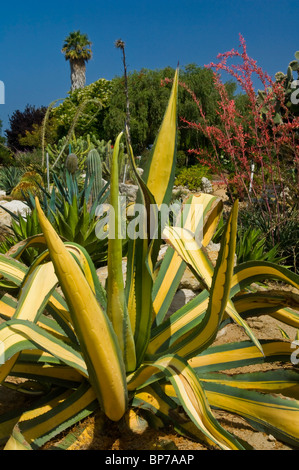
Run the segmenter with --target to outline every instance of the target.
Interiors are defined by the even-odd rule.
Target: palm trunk
[[[83,60],[72,60],[74,61],[70,61],[71,73],[71,91],[85,87],[86,79],[86,68],[85,61]]]

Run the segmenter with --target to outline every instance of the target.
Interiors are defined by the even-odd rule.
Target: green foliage
[[[39,194],[43,194],[41,201],[43,209],[59,235],[66,240],[73,242],[78,243],[86,249],[97,268],[106,262],[107,254],[107,240],[101,240],[97,238],[95,229],[98,222],[98,218],[96,210],[98,205],[104,204],[108,196],[107,185],[98,193],[91,206],[87,206],[93,184],[93,178],[86,180],[82,190],[79,189],[78,179],[73,177],[67,172],[64,181],[54,175],[54,184],[50,195],[41,185],[39,188]],[[7,240],[0,245],[0,252],[4,253],[12,246],[21,241],[41,233],[41,228],[37,216],[34,198],[34,191],[28,191],[25,195],[25,199],[31,211],[25,219],[20,215],[16,215],[8,211],[12,217],[12,236],[7,238]],[[22,256],[22,260],[28,265],[32,263],[38,253],[37,249],[28,248]],[[30,182],[30,175],[27,174],[27,181]]]
[[[77,156],[78,162],[78,166],[82,171],[85,164],[85,160],[88,153],[94,146],[91,141],[91,137],[89,134],[85,137],[80,137],[76,138],[74,134],[70,140],[66,135],[62,138],[56,143],[52,145],[48,144],[46,150],[49,155],[49,161],[51,169],[55,167],[55,171],[65,172],[65,164],[67,160],[69,153],[69,149],[71,149],[71,152]]]
[[[17,167],[21,168],[23,172],[32,171],[42,173],[42,154],[41,149],[37,148],[30,151],[23,151],[15,152],[14,157],[14,165]]]
[[[299,217],[298,210],[292,208],[284,215],[283,222],[283,230],[279,230],[279,225],[277,219],[273,216],[272,221],[262,210],[261,206],[256,205],[254,211],[245,208],[239,211],[239,227],[237,233],[237,244],[236,251],[238,263],[252,260],[279,263],[286,266],[297,274],[298,272],[299,231]],[[216,231],[213,238],[213,243],[219,243],[223,231],[225,218],[222,218]]]
[[[169,86],[164,84],[164,80],[173,78],[174,70],[170,67],[155,70],[145,69],[128,73],[128,90],[130,106],[130,132],[133,150],[136,155],[143,154],[153,143],[159,128],[159,123],[162,119],[169,94]],[[217,104],[218,94],[212,79],[212,71],[194,64],[190,64],[181,69],[180,80],[195,92],[201,103],[207,117],[212,124],[218,123]],[[111,80],[112,90],[109,105],[105,111],[103,126],[106,135],[110,139],[114,140],[118,133],[124,126],[126,115],[126,97],[124,91],[124,77],[117,77]],[[186,150],[191,147],[208,146],[209,142],[199,133],[179,123],[178,142],[178,150]],[[200,117],[199,110],[186,89],[180,88],[178,95],[178,114],[190,121],[198,121]],[[235,85],[231,82],[227,82],[226,87],[231,98],[235,91]],[[195,162],[194,156],[189,156],[190,164]]]
[[[0,173],[0,188],[5,191],[8,196],[14,188],[19,182],[21,178],[22,174],[22,170],[20,168],[13,166],[9,166],[11,167],[5,167],[1,168]]]
[[[261,106],[261,112],[266,116],[269,111],[269,106],[274,110],[275,114],[274,120],[275,124],[281,124],[284,120],[289,112],[294,116],[299,116],[299,107],[298,102],[294,102],[291,95],[295,93],[296,98],[298,98],[298,85],[295,80],[299,78],[299,62],[297,52],[295,54],[295,59],[290,62],[285,73],[280,71],[275,74],[275,85],[281,87],[283,91],[283,98],[281,98],[281,93],[278,94],[276,90],[270,103],[265,100],[266,96],[265,91],[258,90],[258,101]]]
[[[267,238],[263,233],[261,229],[253,226],[245,227],[240,226],[237,231],[236,244],[236,259],[238,264],[250,261],[265,261],[275,263],[284,263],[285,259],[281,254],[280,245],[277,244],[269,249],[269,245],[267,241]],[[213,243],[219,243],[225,226],[223,217],[222,217],[213,238]]]
[[[64,200],[63,211],[56,210],[52,215],[54,220],[53,225],[60,236],[66,240],[76,243],[86,249],[94,264],[97,267],[101,266],[107,262],[107,251],[108,243],[107,239],[102,240],[97,237],[96,233],[96,229],[98,222],[98,218],[95,213],[91,214],[88,210],[86,200],[81,207],[78,207],[78,201],[75,195],[71,205]]]
[[[82,111],[79,116],[75,126],[75,132],[78,137],[83,136],[86,138],[88,134],[93,135],[100,140],[105,137],[102,126],[103,117],[105,108],[108,104],[109,97],[111,96],[111,85],[110,81],[104,79],[100,79],[81,89],[75,90],[69,94],[59,106],[52,108],[50,115],[52,120],[54,120],[57,126],[58,140],[67,135],[71,127],[79,107],[82,107]]]
[[[194,165],[187,168],[183,168],[179,169],[175,181],[175,186],[184,186],[189,188],[189,190],[194,191],[201,189],[201,178],[205,177],[209,178],[210,174],[209,168],[199,165]]]
[[[177,152],[177,157],[176,172],[180,171],[178,170],[180,169],[186,166],[187,166],[188,159],[188,155],[183,151],[181,150]]]
[[[87,34],[83,34],[78,30],[72,32],[65,38],[64,43],[62,48],[62,52],[64,53],[66,60],[74,61],[79,60],[87,61],[91,59],[92,55],[91,46],[92,43],[89,40]]]
[[[5,241],[1,242],[0,247],[0,253],[7,253],[11,247],[15,246],[16,244],[41,233],[41,228],[39,223],[37,214],[36,210],[31,211],[25,219],[21,214],[15,214],[9,211],[3,207],[11,216],[11,228],[10,226],[11,235],[6,237]],[[29,266],[30,266],[39,254],[41,250],[34,248],[28,247],[22,254],[21,258],[22,262]]]
[[[280,219],[273,213],[271,218],[264,212],[261,206],[256,205],[254,211],[248,211],[244,210],[240,211],[240,225],[246,230],[250,227],[260,231],[264,238],[265,238],[264,247],[266,251],[271,253],[272,249],[276,249],[276,256],[283,260],[283,264],[287,265],[290,269],[296,273],[298,273],[299,268],[298,263],[299,241],[299,215],[297,207],[290,207],[282,213]]]

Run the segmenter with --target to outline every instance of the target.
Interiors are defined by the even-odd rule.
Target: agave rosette
[[[0,315],[4,321],[0,326],[1,357],[0,378],[3,386],[16,387],[20,392],[38,396],[29,408],[6,412],[0,418],[0,440],[6,449],[36,449],[99,408],[113,421],[118,421],[133,407],[151,418],[151,422],[157,427],[171,423],[177,431],[191,438],[203,440],[209,445],[223,450],[249,448],[220,425],[213,415],[213,407],[239,414],[251,424],[294,446],[299,444],[298,370],[291,367],[292,342],[288,339],[261,341],[256,338],[245,321],[248,314],[268,314],[294,327],[299,326],[299,316],[285,296],[272,293],[270,297],[246,289],[253,282],[266,278],[278,279],[299,288],[299,277],[282,267],[269,263],[250,262],[234,267],[238,205],[234,204],[224,231],[215,268],[204,248],[209,244],[221,215],[222,202],[214,196],[201,194],[191,196],[184,202],[182,214],[173,226],[159,227],[161,234],[153,238],[146,223],[142,238],[131,238],[128,243],[127,270],[125,282],[122,271],[122,240],[118,235],[108,240],[108,282],[105,290],[99,282],[95,268],[86,250],[77,244],[63,242],[58,236],[36,201],[36,205],[43,234],[22,242],[8,256],[0,255],[1,290],[6,292],[0,300]],[[174,178],[177,119],[178,70],[176,72],[168,106],[146,170],[142,179],[136,170],[132,149],[127,147],[140,189],[138,199],[147,210],[152,204],[157,222],[163,205],[169,205]],[[187,266],[202,284],[202,290],[195,298],[169,317],[167,312]],[[249,339],[239,343],[217,345],[213,344],[219,330],[232,321],[242,326]],[[114,208],[116,235],[120,224],[118,202],[118,156],[121,133],[115,143],[111,169],[111,203]],[[262,373],[229,375],[222,371],[275,361],[289,365]],[[45,248],[43,252],[29,268],[18,260],[23,250],[36,244]],[[168,246],[162,261],[156,262],[163,237]],[[12,376],[23,378],[21,384],[15,385],[8,379]],[[202,229],[202,239],[198,242],[198,231]],[[201,217],[196,217],[199,208]]]

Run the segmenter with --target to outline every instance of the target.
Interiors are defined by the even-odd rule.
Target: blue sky
[[[64,39],[71,31],[79,29],[88,35],[93,44],[93,59],[87,64],[87,85],[101,77],[109,79],[122,74],[121,52],[114,48],[114,41],[120,37],[125,41],[128,66],[129,71],[138,70],[143,67],[151,69],[163,68],[168,65],[175,67],[179,61],[180,65],[195,63],[202,66],[214,60],[217,54],[238,47],[240,32],[246,39],[249,54],[272,76],[279,70],[286,71],[289,61],[293,60],[295,51],[299,49],[299,37],[298,28],[299,0],[159,0],[94,1],[88,0],[53,0],[44,2],[31,0],[2,2],[0,22],[0,79],[5,83],[5,104],[0,104],[0,117],[3,121],[4,129],[8,127],[8,117],[17,109],[24,110],[27,103],[36,106],[47,105],[55,99],[65,97],[70,87],[70,76],[69,65],[60,51]]]

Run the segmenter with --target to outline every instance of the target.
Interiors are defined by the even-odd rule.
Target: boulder
[[[205,177],[202,177],[201,182],[201,189],[203,193],[212,194],[213,192],[213,187],[209,179]]]
[[[11,215],[4,209],[6,209],[15,214],[19,214],[23,217],[26,218],[27,213],[30,212],[30,207],[29,209],[28,205],[23,202],[18,200],[14,200],[8,201],[3,200],[0,204],[3,207],[0,207],[0,222],[2,225],[6,225],[10,226],[11,224]]]
[[[166,318],[168,317],[177,311],[192,300],[197,294],[193,290],[189,289],[179,289],[175,294],[172,302],[167,313]]]
[[[129,203],[130,202],[134,202],[136,201],[137,193],[139,188],[138,185],[137,185],[121,183],[119,185],[119,190],[121,195],[126,197]]]

